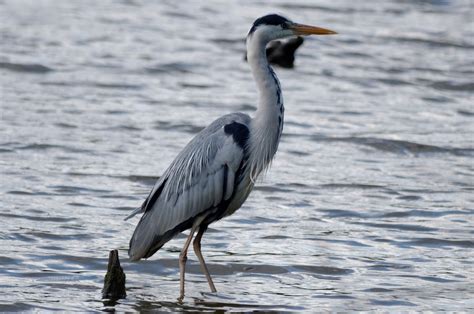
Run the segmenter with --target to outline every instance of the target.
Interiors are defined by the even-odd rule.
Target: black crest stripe
[[[289,22],[288,19],[276,14],[270,14],[257,19],[254,23],[249,33],[250,34],[254,32],[258,26],[263,25],[285,25],[286,22]]]

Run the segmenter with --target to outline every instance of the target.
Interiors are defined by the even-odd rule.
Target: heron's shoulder
[[[215,120],[209,125],[195,136],[183,149],[175,159],[165,173],[166,177],[170,176],[174,178],[177,174],[181,175],[180,170],[185,170],[186,176],[191,174],[195,175],[199,173],[204,169],[211,170],[206,168],[212,164],[219,152],[223,152],[230,153],[234,148],[228,146],[228,138],[232,137],[238,146],[240,151],[235,153],[235,158],[239,159],[245,143],[248,137],[251,118],[247,115],[242,113],[233,113],[222,116]],[[195,167],[200,171],[191,171]]]
[[[232,113],[225,115],[222,117],[221,118],[225,121],[229,123],[235,122],[240,123],[245,125],[249,125],[251,120],[250,116],[246,114],[238,112],[236,113]]]
[[[247,127],[247,129],[250,125],[251,118],[246,114],[242,113],[231,113],[220,117],[215,120],[207,127],[203,130],[208,132],[213,133],[230,124],[237,123]]]
[[[223,143],[227,137],[232,136],[236,144],[242,149],[244,148],[249,136],[250,125],[251,119],[247,114],[239,113],[232,113],[223,116],[215,120],[196,137],[197,142],[210,141],[215,141]]]

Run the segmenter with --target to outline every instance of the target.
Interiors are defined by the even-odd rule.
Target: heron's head
[[[336,34],[336,32],[326,29],[318,27],[295,23],[277,14],[271,14],[259,18],[254,22],[248,34],[247,38],[257,36],[263,40],[268,41],[297,35],[325,35]]]

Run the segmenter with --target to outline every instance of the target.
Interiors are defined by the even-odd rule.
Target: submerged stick
[[[117,250],[111,250],[109,254],[108,269],[106,274],[104,278],[104,286],[102,290],[102,299],[111,299],[115,300],[127,297],[126,296],[126,292],[125,285],[126,277],[120,264],[119,258]]]

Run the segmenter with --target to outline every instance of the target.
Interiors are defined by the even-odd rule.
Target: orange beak
[[[294,31],[295,35],[328,35],[337,34],[337,32],[327,29],[308,25],[293,23],[289,28]]]

